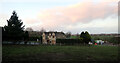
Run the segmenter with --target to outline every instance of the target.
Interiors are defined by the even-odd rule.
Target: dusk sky
[[[83,31],[87,31],[91,34],[104,33],[118,33],[118,0],[18,0],[0,0],[0,26],[4,26],[7,25],[7,21],[10,17],[12,14],[13,10],[15,10],[16,11],[18,16],[19,16],[19,19],[21,19],[25,26],[25,28],[30,27],[34,30],[37,31],[37,30],[41,30],[41,28],[43,28],[47,31],[61,31],[66,32],[70,31],[73,34],[80,33]]]

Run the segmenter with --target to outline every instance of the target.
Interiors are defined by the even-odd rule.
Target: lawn
[[[3,61],[117,61],[118,59],[118,47],[116,46],[54,46],[46,45],[48,46],[43,45],[45,46],[41,45],[33,45],[35,46],[29,45],[3,45],[2,49],[3,53],[2,51],[3,55],[2,56]]]

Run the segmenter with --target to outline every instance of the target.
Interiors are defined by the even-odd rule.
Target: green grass
[[[77,39],[81,37],[77,36],[72,36],[69,38],[73,39]]]
[[[47,46],[49,45],[45,46],[39,45],[35,46],[21,45],[3,45],[2,49],[3,48],[2,52],[3,50],[2,54],[3,52],[3,61],[12,61],[10,60],[15,61],[34,61],[32,60],[37,61],[79,61],[77,60],[84,61],[117,61],[118,57],[117,59],[118,55],[118,47],[116,46],[89,46],[91,47],[87,46]]]

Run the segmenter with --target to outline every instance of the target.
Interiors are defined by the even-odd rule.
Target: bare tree
[[[71,36],[71,32],[67,32],[66,35],[67,38],[70,38]]]
[[[27,27],[25,31],[32,31],[34,30],[30,27],[28,27],[28,29]]]
[[[41,32],[45,32],[47,31],[43,28],[39,31]]]

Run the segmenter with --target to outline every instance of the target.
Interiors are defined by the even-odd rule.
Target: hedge
[[[82,39],[56,39],[56,43],[67,44],[73,44],[71,45],[76,44],[83,44],[84,43]]]
[[[29,37],[29,41],[37,41],[37,39],[41,40],[43,38],[39,37]]]

